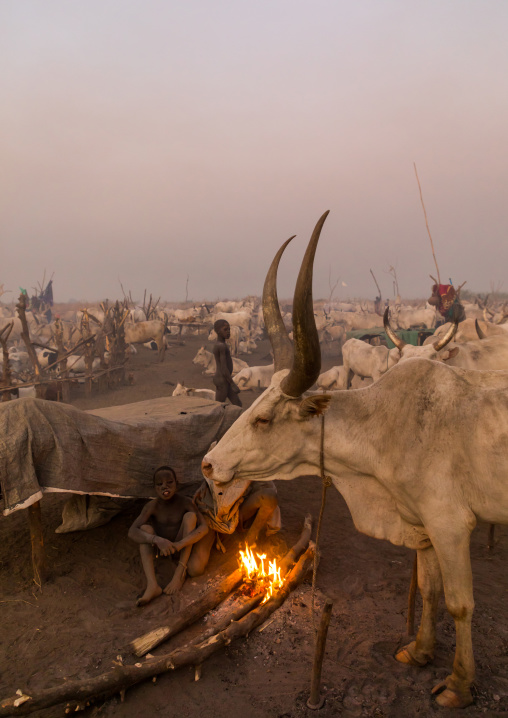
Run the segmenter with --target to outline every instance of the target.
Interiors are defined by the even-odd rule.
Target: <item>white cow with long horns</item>
[[[324,469],[347,502],[358,531],[418,550],[418,583],[423,599],[423,612],[417,638],[396,654],[399,662],[422,666],[434,657],[437,604],[444,584],[446,605],[456,624],[456,649],[452,672],[435,690],[440,706],[463,707],[473,702],[470,687],[475,675],[470,622],[474,608],[470,554],[470,535],[479,519],[491,523],[508,523],[508,372],[481,372],[456,369],[428,359],[412,359],[395,365],[370,387],[357,391],[345,391],[301,397],[317,379],[320,369],[319,343],[312,310],[312,266],[318,239],[328,212],[317,223],[307,249],[296,285],[293,309],[294,351],[280,316],[276,290],[276,275],[279,261],[289,239],[275,256],[266,279],[263,296],[265,322],[274,352],[275,372],[269,388],[242,414],[201,464],[204,476],[216,483],[219,511],[226,511],[249,481],[263,481],[269,478],[288,479],[320,472],[320,441],[324,440]]]

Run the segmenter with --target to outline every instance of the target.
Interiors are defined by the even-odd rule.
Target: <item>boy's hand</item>
[[[154,540],[154,544],[158,547],[160,551],[163,556],[167,556],[171,555],[177,551],[174,543],[164,538],[157,536]]]

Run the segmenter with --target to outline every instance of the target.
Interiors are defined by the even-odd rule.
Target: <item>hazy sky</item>
[[[417,167],[442,278],[480,291],[505,280],[508,263],[508,2],[504,0],[257,0],[253,2],[194,0],[0,0],[0,183],[0,282],[10,289],[35,286],[46,270],[54,275],[55,300],[120,297],[119,280],[139,298],[144,289],[173,302],[185,299],[187,275],[189,300],[259,294],[270,261],[284,239],[297,234],[280,267],[279,297],[291,297],[303,249],[320,214],[329,209],[315,263],[314,297],[327,296],[330,276],[346,283],[337,296],[375,296],[371,267],[385,296],[393,294],[388,265],[396,265],[403,296],[428,296],[434,267],[413,165]]]

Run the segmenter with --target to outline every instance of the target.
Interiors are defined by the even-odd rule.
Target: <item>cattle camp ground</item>
[[[20,695],[40,692],[49,687],[96,676],[117,665],[137,662],[128,647],[133,639],[161,625],[236,568],[238,536],[225,536],[226,554],[214,549],[205,575],[187,580],[179,596],[164,596],[140,610],[134,603],[144,584],[137,546],[126,538],[128,529],[146,499],[127,499],[122,511],[105,524],[86,530],[57,533],[69,494],[56,491],[44,495],[40,503],[46,570],[44,580],[35,579],[27,509],[16,510],[0,518],[0,604],[3,621],[0,636],[0,701],[20,690]],[[322,671],[322,692],[327,699],[318,716],[373,716],[452,715],[434,704],[429,690],[449,673],[455,642],[454,625],[442,601],[438,612],[436,659],[424,668],[401,665],[393,657],[398,648],[407,642],[408,592],[412,574],[413,552],[358,533],[342,497],[333,488],[328,490],[320,539],[321,551],[314,607],[318,617],[328,597],[334,602]],[[307,706],[314,649],[311,573],[264,625],[213,654],[202,666],[198,681],[194,664],[163,674],[83,708],[82,715],[133,718],[146,715],[212,716],[242,713],[246,717],[294,718],[315,715]],[[79,372],[58,373],[41,365],[38,376],[27,359],[13,360],[10,383],[46,387],[49,399],[61,399],[65,380],[67,403],[81,411],[102,411],[142,402],[170,398],[179,382],[195,389],[214,389],[210,378],[194,360],[201,347],[209,348],[210,309],[187,304],[180,316],[157,318],[168,328],[163,362],[158,351],[138,343],[133,353],[123,346],[113,365],[102,359],[94,370],[92,361]],[[476,608],[473,617],[473,638],[476,662],[474,704],[460,711],[465,716],[508,714],[508,527],[497,526],[489,548],[489,525],[479,524],[473,533],[471,550]],[[296,542],[306,513],[314,515],[314,531],[322,502],[319,477],[303,476],[295,481],[276,484],[282,513],[282,531],[263,543],[280,556]],[[345,326],[342,341],[325,337],[326,316],[316,302],[317,323],[322,322],[322,373],[342,363],[342,343],[352,338],[384,339],[382,325],[370,331]],[[251,367],[271,365],[270,343],[261,330],[250,353],[238,356]],[[503,314],[502,302],[485,316],[484,308],[474,304],[478,319],[486,332]],[[409,344],[417,345],[434,330],[421,327],[399,337]],[[178,635],[152,652],[160,656],[181,646],[183,638]],[[262,391],[255,387],[240,392],[244,408],[250,407]],[[46,717],[64,715],[65,704],[46,708],[34,714]],[[52,313],[63,316],[84,308],[56,305]],[[81,327],[79,336],[62,341],[72,352],[83,339]],[[113,355],[119,348],[99,344],[99,353]],[[162,581],[170,575],[170,567],[160,560]],[[89,307],[89,313],[101,322],[100,306]],[[188,630],[199,633],[215,615]],[[99,325],[89,318],[87,331],[92,335]],[[47,343],[58,354],[59,347],[43,336],[39,344]],[[421,613],[421,600],[416,598],[416,626]],[[87,343],[74,351],[86,356]],[[287,315],[291,312],[290,303],[281,302]],[[256,315],[256,302],[252,301],[251,316]],[[189,397],[192,407],[202,399]],[[19,341],[17,355],[26,350]]]

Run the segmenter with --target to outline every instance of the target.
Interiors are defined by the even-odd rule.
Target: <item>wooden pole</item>
[[[7,342],[9,336],[13,328],[14,322],[12,321],[3,328],[0,332],[0,343],[2,347],[3,363],[2,384],[10,385],[11,381],[11,374],[10,359],[8,351]],[[0,393],[1,398],[0,402],[8,402],[11,398],[11,394],[9,390]]]
[[[31,342],[29,330],[26,318],[26,296],[22,293],[16,306],[19,318],[22,325],[22,329],[21,336],[24,342],[35,373],[36,380],[39,382],[43,375],[39,364],[37,355]],[[46,391],[45,384],[41,383],[37,383],[36,394],[37,398],[45,399]]]
[[[410,586],[408,598],[407,630],[407,634],[411,636],[415,633],[415,608],[417,584],[417,552],[415,552]]]
[[[371,268],[370,271],[375,283],[378,290],[380,299],[382,298],[382,294],[380,288],[373,272]]]
[[[495,543],[495,524],[490,524],[489,526],[488,541],[488,550],[490,554],[493,551]]]
[[[70,403],[70,392],[69,373],[67,367],[67,360],[65,357],[65,353],[66,353],[63,341],[63,330],[61,321],[58,317],[55,321],[55,328],[54,335],[58,350],[59,367],[62,378],[61,387],[61,395],[63,403]]]
[[[32,554],[32,561],[34,576],[34,581],[40,589],[47,576],[47,567],[46,556],[44,546],[41,511],[40,501],[38,501],[28,507],[28,514]]]
[[[425,220],[427,230],[430,240],[432,252],[435,263],[436,268],[438,277],[438,284],[441,284],[440,278],[440,274],[435,254],[433,242],[428,223],[425,207],[423,199],[422,192],[418,175],[416,165],[414,162],[414,167],[420,193],[421,204],[422,204]]]
[[[85,347],[85,396],[91,396],[92,390],[92,380],[93,372],[92,372],[94,352],[94,346],[89,343],[87,343]],[[91,334],[89,322],[89,317],[87,309],[84,309],[81,322],[81,333],[84,340],[90,338]]]
[[[307,707],[313,710],[319,710],[324,704],[325,696],[320,694],[320,690],[322,666],[326,644],[326,641],[333,605],[332,599],[327,598],[322,612],[320,624],[316,638],[316,644],[312,674],[310,695],[307,701]]]

